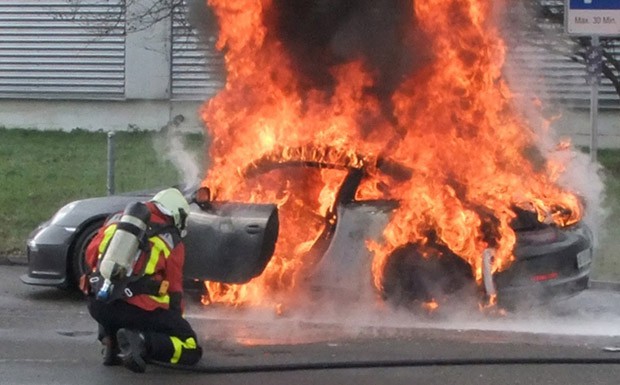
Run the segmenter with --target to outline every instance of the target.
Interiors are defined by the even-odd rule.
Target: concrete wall
[[[164,126],[175,116],[181,114],[185,119],[180,128],[187,131],[197,132],[201,131],[203,126],[198,116],[198,112],[201,102],[173,102],[166,100],[137,100],[115,101],[64,101],[52,100],[48,101],[28,100],[0,100],[0,127],[13,128],[27,128],[45,130],[65,130],[82,129],[90,131],[95,131],[99,130],[110,131],[138,129],[145,130],[157,130]]]
[[[186,131],[199,132],[204,127],[198,115],[199,109],[204,102],[196,101],[172,101],[164,99],[143,100],[139,99],[116,101],[4,100],[0,100],[0,125],[9,128],[28,128],[46,130],[65,130],[82,129],[91,131],[102,130],[126,130],[136,128],[147,130],[157,130],[164,126],[175,116],[181,115],[185,118],[180,128]],[[572,138],[574,145],[589,146],[591,128],[589,110],[566,110],[552,126],[557,134]],[[620,110],[604,110],[599,113],[599,148],[620,148]]]
[[[589,146],[591,135],[590,111],[586,109],[582,110],[570,110],[564,111],[559,119],[553,123],[553,127],[557,133],[570,137],[575,145],[584,146]],[[614,110],[604,110],[599,112],[598,123],[598,129],[599,133],[598,140],[599,148],[620,148],[620,109]]]

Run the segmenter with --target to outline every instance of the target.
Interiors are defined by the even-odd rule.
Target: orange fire
[[[416,56],[411,66],[404,58],[396,81],[388,84],[380,66],[360,54],[339,55],[329,43],[316,52],[316,69],[312,60],[301,62],[280,33],[283,0],[206,0],[219,20],[220,33],[217,47],[225,53],[227,80],[225,88],[202,108],[201,114],[212,142],[209,151],[211,166],[202,184],[209,186],[218,200],[277,203],[280,211],[280,235],[274,256],[262,275],[245,285],[226,285],[208,281],[209,303],[277,305],[296,288],[317,261],[307,253],[320,235],[333,204],[335,194],[345,175],[342,170],[309,168],[302,171],[282,168],[260,175],[252,172],[260,160],[312,162],[325,160],[350,167],[367,166],[368,174],[355,198],[398,199],[400,203],[384,232],[384,242],[367,244],[374,255],[372,270],[375,286],[380,290],[386,259],[395,248],[407,243],[424,243],[430,231],[444,245],[470,263],[479,280],[481,276],[481,258],[485,248],[495,248],[494,270],[504,269],[511,264],[515,235],[510,226],[515,206],[537,212],[539,220],[566,226],[580,220],[582,213],[578,197],[555,184],[564,166],[547,160],[536,148],[534,133],[514,108],[511,92],[501,75],[506,47],[491,17],[494,0],[412,0],[403,8],[411,13],[397,19],[411,24],[393,29],[400,43]],[[388,157],[411,169],[411,177],[404,180],[389,179],[375,169],[379,157]],[[482,230],[492,224],[491,237]],[[312,68],[310,72],[299,71],[300,65]],[[311,77],[318,72],[322,77],[322,83]]]
[[[433,300],[426,302],[423,303],[422,306],[425,309],[430,313],[431,313],[436,310],[439,306],[438,302],[433,299]]]

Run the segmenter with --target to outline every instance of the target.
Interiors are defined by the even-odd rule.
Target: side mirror
[[[212,196],[211,197],[211,192],[209,188],[205,186],[202,186],[196,191],[194,199],[197,204],[201,206],[205,205],[207,206],[210,204]]]

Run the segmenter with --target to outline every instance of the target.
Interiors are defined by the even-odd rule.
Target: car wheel
[[[397,249],[389,256],[384,271],[382,296],[389,302],[398,306],[406,306],[415,305],[415,303],[432,301],[443,302],[456,292],[468,290],[475,290],[475,283],[471,267],[468,263],[445,247],[438,245],[427,246],[429,245],[408,244]]]
[[[67,265],[68,269],[67,273],[68,283],[67,288],[72,289],[77,289],[79,281],[81,276],[88,272],[88,270],[86,266],[85,257],[86,248],[103,224],[104,220],[99,220],[88,225],[80,232],[72,246]]]

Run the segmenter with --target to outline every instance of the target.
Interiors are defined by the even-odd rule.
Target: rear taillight
[[[556,272],[550,272],[552,273],[541,274],[535,275],[531,277],[532,281],[538,282],[542,282],[558,278],[559,274]]]

